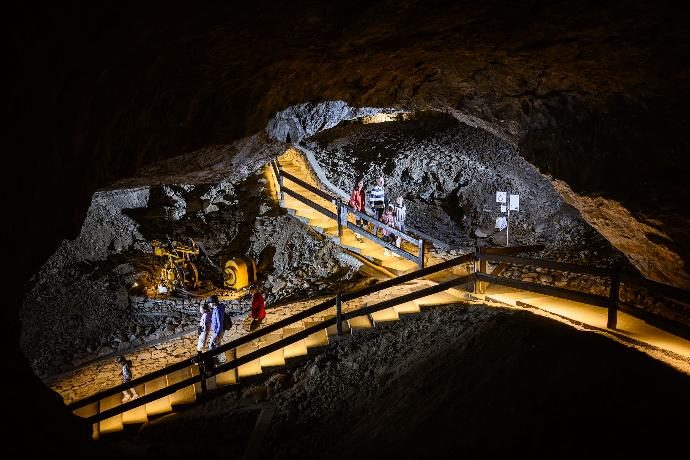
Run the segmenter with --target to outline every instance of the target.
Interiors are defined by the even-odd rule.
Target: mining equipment
[[[225,278],[224,283],[225,287],[235,290],[243,289],[251,284],[256,282],[257,278],[256,273],[256,265],[253,259],[247,256],[242,256],[228,260],[225,264],[224,271]]]
[[[190,238],[190,244],[186,245],[176,241],[172,241],[168,238],[167,245],[157,240],[153,240],[151,244],[152,246],[154,255],[162,257],[167,257],[167,261],[161,270],[159,283],[157,291],[161,294],[172,293],[179,291],[186,292],[186,291],[198,289],[200,285],[199,274],[198,270],[193,261],[200,253],[200,246]]]

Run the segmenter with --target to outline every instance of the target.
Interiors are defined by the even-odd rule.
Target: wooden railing
[[[646,279],[637,275],[621,271],[615,268],[604,268],[501,254],[503,248],[479,248],[476,252],[476,259],[480,261],[479,267],[476,273],[475,292],[481,292],[486,288],[481,282],[487,282],[592,305],[608,308],[607,327],[613,329],[617,328],[617,313],[619,309],[648,322],[653,325],[671,333],[690,340],[690,328],[674,322],[630,304],[622,302],[620,298],[621,283],[643,287],[656,295],[665,297],[690,305],[690,292],[685,290]],[[609,288],[607,296],[594,294],[536,283],[510,279],[488,274],[486,268],[486,261],[506,263],[525,266],[546,268],[558,271],[596,276],[608,279]]]
[[[609,309],[607,327],[616,328],[618,308],[671,333],[690,340],[690,328],[621,302],[619,298],[620,282],[632,285],[638,285],[667,297],[690,304],[690,292],[677,288],[648,280],[629,273],[620,273],[616,270],[522,257],[508,254],[538,250],[543,246],[502,248],[477,248],[474,252],[352,292],[340,294],[319,304],[213,349],[146,375],[67,405],[70,410],[78,409],[123,391],[193,365],[199,365],[199,374],[128,402],[86,418],[92,424],[171,394],[182,388],[199,383],[204,394],[207,390],[204,384],[208,378],[248,363],[305,338],[314,333],[335,325],[338,333],[342,334],[342,322],[353,318],[369,314],[442,291],[455,286],[472,283],[476,293],[484,289],[483,283],[492,283],[588,304]],[[487,261],[545,268],[610,278],[609,296],[603,296],[530,282],[514,280],[486,273]],[[342,312],[342,303],[362,297],[403,283],[474,261],[474,272],[464,276],[455,276],[445,282],[373,305],[347,312]],[[336,315],[290,336],[256,350],[246,355],[217,366],[209,365],[215,356],[327,310],[335,306]]]
[[[347,228],[400,256],[417,263],[420,269],[424,268],[424,240],[410,235],[384,223],[371,216],[353,209],[343,202],[340,197],[336,197],[324,191],[281,169],[277,163],[273,161],[271,166],[279,182],[279,190],[281,198],[286,194],[294,198],[323,215],[336,221],[338,229],[338,236],[343,237],[343,229]],[[416,254],[408,251],[379,237],[374,233],[349,221],[349,214],[354,215],[357,219],[365,221],[372,226],[375,231],[380,228],[399,238],[412,244],[416,249]],[[290,181],[328,201],[337,207],[335,212],[325,208],[286,186],[285,179]]]
[[[202,392],[206,392],[205,383],[208,378],[245,364],[307,337],[314,333],[336,325],[338,332],[342,333],[342,322],[354,317],[361,316],[412,300],[430,295],[461,284],[471,283],[474,279],[474,275],[453,278],[449,281],[371,306],[345,313],[341,309],[342,302],[353,300],[400,284],[461,265],[472,261],[474,255],[470,253],[441,263],[348,293],[339,294],[335,297],[227,343],[189,359],[181,361],[154,372],[108,389],[67,405],[68,409],[73,411],[129,389],[193,365],[199,365],[199,375],[193,376],[169,386],[93,415],[87,418],[88,422],[95,423],[171,394],[182,388],[199,383],[201,384]],[[248,343],[336,306],[336,316],[318,323],[297,333],[218,366],[210,366],[215,356]]]

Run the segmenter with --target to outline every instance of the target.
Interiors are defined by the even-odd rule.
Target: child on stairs
[[[127,383],[131,381],[132,377],[132,361],[125,359],[123,355],[116,357],[116,363],[122,366],[122,382]],[[122,403],[126,403],[126,402],[139,396],[133,387],[122,391],[123,394]]]

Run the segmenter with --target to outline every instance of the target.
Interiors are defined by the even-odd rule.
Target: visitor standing
[[[382,216],[386,205],[384,185],[384,176],[379,176],[376,180],[376,184],[371,190],[369,196],[369,200],[370,206],[374,212],[374,216],[377,220],[381,221]],[[378,230],[378,226],[374,226],[373,230],[373,234],[376,235]]]
[[[211,295],[208,302],[211,307],[211,334],[209,346],[210,351],[217,348],[221,345],[225,329],[224,327],[225,315],[225,305],[219,302],[217,295]],[[217,361],[220,363],[225,363],[225,353],[221,353],[216,356]]]
[[[348,203],[349,206],[358,212],[365,213],[365,203],[366,201],[364,185],[364,178],[359,178],[356,182]],[[361,226],[363,225],[363,219],[356,215],[356,225]],[[361,241],[361,236],[355,232],[355,236],[358,241]]]
[[[116,363],[122,366],[122,383],[129,383],[132,379],[132,361],[125,359],[125,357],[121,355],[116,358]],[[139,396],[133,387],[122,391],[123,396],[122,399],[122,403],[124,403]]]
[[[405,221],[406,219],[406,207],[403,200],[403,196],[398,196],[396,199],[395,204],[393,209],[395,218],[396,228],[402,232],[406,231]],[[401,238],[398,236],[396,239],[396,246],[401,248]]]
[[[252,295],[251,314],[252,321],[249,330],[252,332],[259,328],[266,315],[265,308],[265,301],[264,297],[256,285],[252,285],[250,288],[250,294]],[[254,346],[257,346],[264,341],[260,339],[254,340]]]
[[[212,328],[212,321],[210,307],[205,304],[200,306],[201,319],[200,320],[198,330],[199,336],[197,346],[197,352],[202,352],[206,342],[206,340]]]
[[[385,210],[381,218],[381,222],[387,225],[387,226],[395,228],[396,226],[395,218],[393,212],[393,206],[389,205]],[[385,228],[382,228],[382,238],[383,240],[391,243],[395,241],[395,236],[390,231]],[[384,255],[387,256],[391,255],[391,254],[388,248],[384,248]]]

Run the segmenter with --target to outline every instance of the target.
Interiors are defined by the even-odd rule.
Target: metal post
[[[336,321],[337,335],[340,336],[342,335],[342,318],[341,320],[342,314],[341,301],[340,294],[338,291],[336,294]]]
[[[477,246],[476,245],[474,253],[473,266],[473,273],[475,274],[473,292],[476,294],[478,294],[480,290],[480,282],[476,276],[476,274],[478,270],[478,263],[479,247]]]
[[[280,169],[278,169],[279,174],[278,178],[280,187],[280,200],[284,200],[285,198],[285,196],[283,190],[284,182],[284,178],[282,174],[280,174]]]
[[[510,246],[509,245],[509,232],[510,212],[510,203],[508,203],[507,213],[506,226],[506,247]],[[510,201],[509,198],[508,201]]]
[[[418,243],[418,265],[420,270],[424,268],[424,240],[419,238]]]
[[[607,324],[607,328],[612,329],[616,329],[617,325],[617,304],[619,300],[620,278],[618,269],[615,269],[611,277],[611,283],[609,297],[608,315]]]
[[[198,352],[197,359],[201,380],[201,392],[203,396],[207,393],[206,370],[205,360],[202,356],[202,352]]]
[[[487,272],[487,263],[486,259],[480,259],[479,262],[479,272],[482,273],[486,274]],[[478,284],[480,292],[481,293],[483,294],[486,288],[486,282],[481,282],[481,280]],[[481,249],[478,251],[481,252]]]
[[[337,214],[338,234],[339,238],[342,238],[343,234],[343,226],[342,217],[343,207],[342,202],[339,198],[337,201]]]

